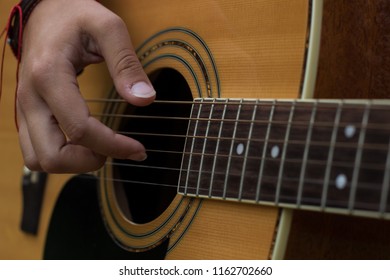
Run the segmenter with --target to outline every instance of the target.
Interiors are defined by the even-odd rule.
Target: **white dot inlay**
[[[274,146],[273,146],[271,150],[271,154],[272,158],[276,158],[278,157],[280,152],[280,148],[276,145]]]
[[[238,155],[242,155],[245,149],[245,148],[244,144],[240,143],[241,144],[238,144],[236,148],[236,152]]]
[[[355,135],[356,129],[357,128],[353,125],[347,125],[344,130],[345,137],[347,138],[351,138]]]
[[[335,181],[337,189],[341,190],[345,188],[347,184],[348,180],[346,176],[347,175],[341,174],[340,174],[336,177],[336,181]]]

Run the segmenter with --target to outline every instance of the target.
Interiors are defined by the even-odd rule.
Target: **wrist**
[[[8,24],[7,31],[8,42],[14,54],[18,58],[20,58],[22,41],[22,37],[23,29],[27,22],[29,17],[34,9],[42,0],[23,0],[13,7],[10,15]]]

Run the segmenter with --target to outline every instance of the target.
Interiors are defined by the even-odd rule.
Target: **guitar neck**
[[[390,182],[390,106],[383,101],[343,101],[339,100],[323,101],[290,100],[282,101],[271,100],[219,99],[196,99],[193,106],[188,131],[179,184],[179,193],[187,195],[299,208],[314,208],[320,210],[342,210],[352,213],[371,213],[375,215],[384,216],[390,212],[389,186]]]

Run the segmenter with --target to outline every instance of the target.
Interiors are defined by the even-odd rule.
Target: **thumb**
[[[99,27],[95,26],[93,34],[95,40],[97,41],[98,47],[107,64],[109,71],[113,79],[116,89],[123,98],[132,104],[138,106],[144,106],[150,104],[155,98],[156,93],[141,64],[133,48],[127,28],[123,20],[107,9],[105,17],[93,22],[99,23]]]

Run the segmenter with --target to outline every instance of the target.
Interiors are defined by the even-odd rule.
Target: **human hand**
[[[145,148],[136,140],[117,134],[90,115],[87,106],[80,93],[76,77],[78,72],[87,65],[105,60],[117,91],[125,100],[137,106],[149,105],[155,99],[155,93],[135,54],[124,22],[116,15],[94,0],[43,0],[34,9],[24,30],[22,59],[19,70],[19,82],[17,92],[17,113],[19,128],[19,139],[24,160],[27,167],[32,170],[54,173],[80,173],[96,170],[103,165],[107,156],[123,159],[142,160],[146,158]]]

